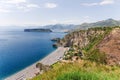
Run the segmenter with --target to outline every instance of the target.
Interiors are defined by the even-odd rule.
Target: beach
[[[61,59],[62,56],[63,58],[64,52],[69,48],[60,47],[54,51],[44,58],[42,60],[38,61],[32,65],[27,67],[27,68],[24,69],[20,71],[19,72],[12,75],[6,78],[5,80],[23,80],[30,79],[36,76],[36,74],[40,72],[40,71],[37,67],[36,69],[36,64],[39,63],[41,63],[45,65],[51,65],[55,63]]]

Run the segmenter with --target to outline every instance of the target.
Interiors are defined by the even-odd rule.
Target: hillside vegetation
[[[48,71],[43,73],[44,74],[39,75],[32,79],[33,80],[120,80],[120,58],[120,27],[118,26],[114,27],[104,27],[90,28],[87,30],[83,30],[75,31],[67,35],[56,44],[58,46],[70,47],[69,48],[69,49],[65,54],[62,61],[59,62],[51,66],[52,68],[52,69]]]
[[[53,65],[53,69],[52,69],[47,72],[43,73],[43,74],[36,77],[31,80],[120,80],[120,68],[115,66],[113,67],[101,64],[98,64],[94,62],[87,61],[83,60],[85,61],[79,60],[81,61],[77,61],[73,63],[58,63]]]

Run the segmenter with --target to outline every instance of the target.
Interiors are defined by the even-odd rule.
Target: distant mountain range
[[[41,26],[46,29],[50,29],[54,32],[67,32],[75,28],[76,27],[78,26],[71,24],[54,24],[56,25],[51,25]]]
[[[109,27],[116,26],[120,26],[120,21],[119,21],[112,19],[106,19],[108,20],[104,20],[92,23],[84,23],[80,25],[77,26],[77,29],[85,29],[93,27]]]
[[[84,23],[80,25],[68,24],[60,24],[50,25],[42,26],[43,28],[50,29],[54,32],[65,32],[73,30],[84,29],[90,28],[93,27],[109,27],[116,26],[120,26],[120,21],[112,19],[106,19],[108,20],[97,21],[99,22],[88,23]]]
[[[0,28],[0,31],[7,31],[5,30],[10,31],[19,31],[25,29],[41,29],[39,28],[45,29],[49,29],[53,31],[51,32],[65,32],[77,30],[82,29],[87,29],[93,27],[103,27],[110,26],[108,27],[116,26],[120,26],[120,20],[108,19],[106,20],[104,20],[91,23],[83,23],[79,25],[69,24],[58,24],[52,25],[38,26],[4,26],[3,28],[3,25],[1,30]]]

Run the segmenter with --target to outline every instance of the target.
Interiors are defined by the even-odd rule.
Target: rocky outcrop
[[[59,42],[60,40],[60,38],[54,38],[50,40],[54,42]]]
[[[56,44],[60,42],[60,38],[54,38],[50,40],[56,43],[53,44],[53,47],[56,48],[60,45]]]

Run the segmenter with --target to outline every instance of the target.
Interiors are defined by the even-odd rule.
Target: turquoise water
[[[62,33],[48,33],[32,32],[0,32],[0,80],[4,79],[4,78],[9,76],[15,73],[28,66],[41,59],[47,55],[54,50],[56,49],[52,47],[53,41],[52,43],[51,39],[57,37],[62,37],[66,34]]]

